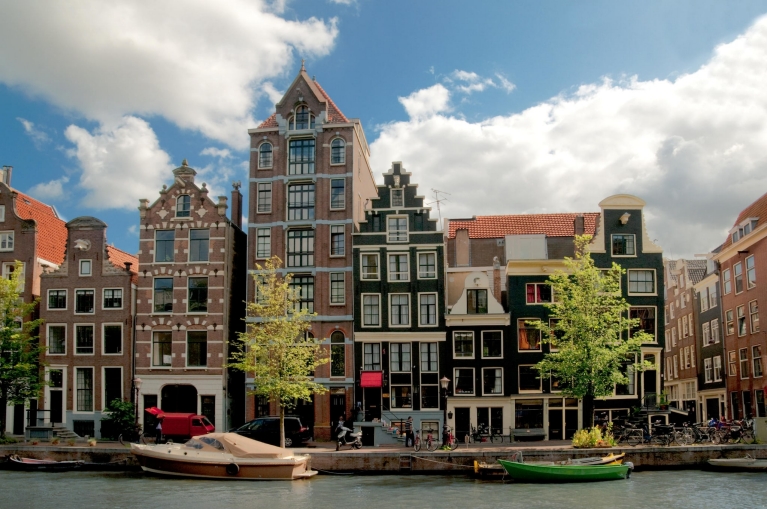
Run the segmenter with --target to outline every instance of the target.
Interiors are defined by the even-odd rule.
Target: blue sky
[[[91,214],[109,223],[108,239],[126,251],[137,251],[138,198],[155,198],[163,183],[171,183],[170,172],[185,157],[215,192],[229,195],[231,180],[247,180],[247,130],[274,111],[272,106],[297,73],[301,60],[347,116],[361,118],[371,149],[376,176],[400,159],[429,198],[433,187],[450,193],[442,217],[536,212],[597,211],[600,199],[620,191],[639,195],[648,202],[648,228],[670,257],[706,252],[722,242],[738,211],[767,191],[766,153],[767,73],[767,2],[622,2],[308,1],[182,0],[162,3],[79,1],[69,5],[1,0],[4,44],[0,52],[0,164],[14,166],[13,186],[57,207],[64,219]]]

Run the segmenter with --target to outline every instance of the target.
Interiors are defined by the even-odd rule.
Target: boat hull
[[[499,459],[498,461],[515,481],[540,482],[589,482],[626,479],[630,474],[630,465],[626,464],[616,465],[535,465],[508,461]]]
[[[731,459],[708,459],[708,465],[710,469],[720,471],[744,472],[751,471],[767,471],[767,460],[759,460],[751,458],[735,458]]]
[[[23,458],[13,455],[8,460],[8,465],[13,469],[27,471],[66,471],[81,468],[85,464],[81,461],[65,461],[39,460],[31,458]]]

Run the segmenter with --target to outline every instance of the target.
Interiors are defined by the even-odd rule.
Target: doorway
[[[458,443],[463,443],[466,437],[471,431],[470,408],[464,408],[455,408],[456,423],[455,428],[455,435]]]
[[[197,389],[191,385],[167,385],[162,388],[161,395],[161,409],[165,412],[193,413],[198,414],[198,396]]]
[[[365,420],[370,421],[381,418],[381,387],[373,387],[363,389],[363,402],[365,413]]]
[[[707,421],[713,418],[717,418],[718,419],[720,415],[719,410],[719,397],[715,398],[706,398],[706,421]]]
[[[330,401],[330,408],[331,426],[333,430],[335,430],[338,422],[339,416],[343,416],[344,421],[348,418],[346,411],[346,388],[331,388]],[[346,427],[351,428],[351,424],[347,424]]]
[[[14,404],[13,423],[13,431],[12,431],[14,435],[24,435],[24,416],[25,408],[24,404]]]
[[[63,392],[60,390],[50,390],[50,420],[51,424],[62,423],[63,421]]]

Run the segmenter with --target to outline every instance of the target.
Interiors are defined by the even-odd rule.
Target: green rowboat
[[[509,461],[499,459],[498,461],[515,481],[542,482],[585,482],[615,480],[629,478],[631,464],[611,465],[539,465]]]

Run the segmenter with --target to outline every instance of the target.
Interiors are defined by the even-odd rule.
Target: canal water
[[[767,508],[767,473],[716,473],[688,470],[634,473],[629,480],[582,484],[556,485],[517,484],[477,480],[461,476],[364,476],[326,475],[299,482],[251,482],[169,479],[136,473],[98,473],[94,472],[32,473],[0,471],[0,509],[88,509],[92,508],[157,509],[286,509],[309,508],[328,509],[463,508],[469,509],[544,508],[634,509],[641,508],[663,509],[680,508]]]

